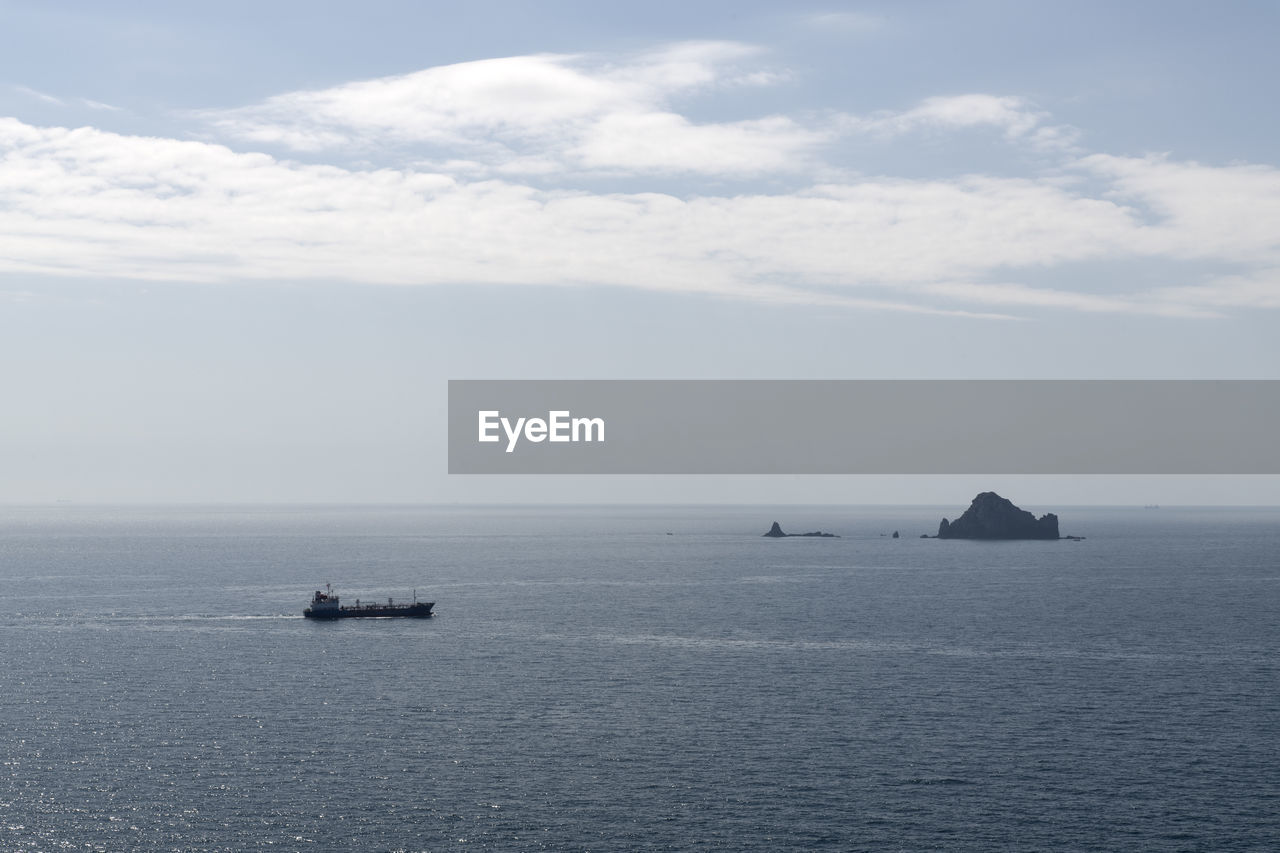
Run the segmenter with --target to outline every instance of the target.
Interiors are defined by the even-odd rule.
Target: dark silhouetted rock
[[[900,538],[899,532],[895,530],[892,535],[892,539],[896,539]]]
[[[800,538],[804,537],[827,538],[840,538],[836,535],[819,531],[808,532],[800,534],[788,534],[783,532],[778,522],[774,521],[770,530],[762,537],[773,538]]]
[[[1007,540],[1024,539],[1059,540],[1058,517],[1050,512],[1037,520],[1032,513],[1022,510],[1006,499],[993,492],[984,492],[977,495],[962,516],[951,522],[944,518],[940,524],[937,539],[968,539]]]

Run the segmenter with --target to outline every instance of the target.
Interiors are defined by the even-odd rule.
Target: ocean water
[[[1061,509],[1063,532],[1087,536],[1085,542],[962,542],[918,539],[958,508],[307,508],[303,507],[109,508],[68,506],[0,509],[0,637],[5,679],[0,706],[0,850],[1018,850],[1280,850],[1280,509]],[[434,599],[434,619],[312,623],[299,615],[311,592],[329,581],[346,598]],[[830,529],[843,539],[760,539],[775,518],[788,530]]]

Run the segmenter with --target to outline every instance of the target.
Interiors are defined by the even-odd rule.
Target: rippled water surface
[[[599,850],[1268,850],[1280,847],[1280,510],[1061,510],[1063,530],[1087,541],[986,543],[922,540],[944,511],[918,508],[62,508],[0,508],[0,640],[6,680],[0,703],[0,849]],[[310,623],[299,615],[311,591],[329,581],[347,598],[434,599],[436,618]],[[775,518],[790,530],[832,529],[843,539],[760,539]]]

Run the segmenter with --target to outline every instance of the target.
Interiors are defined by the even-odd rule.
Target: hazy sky
[[[954,502],[995,486],[1031,502],[1280,502],[1280,478],[451,478],[445,474],[445,381],[462,378],[1280,378],[1280,131],[1275,4],[777,3],[218,3],[0,3],[0,501],[366,501],[681,500]]]

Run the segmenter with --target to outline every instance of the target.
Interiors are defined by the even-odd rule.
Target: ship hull
[[[433,602],[402,605],[363,605],[333,609],[315,610],[308,608],[303,612],[306,618],[324,621],[351,618],[427,618],[432,616]]]

